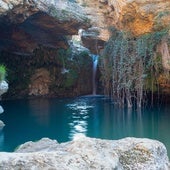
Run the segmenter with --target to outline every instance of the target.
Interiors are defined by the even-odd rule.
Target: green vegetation
[[[6,74],[6,67],[4,65],[0,65],[0,81],[1,81],[5,80]]]
[[[160,43],[162,39],[166,37],[168,30],[161,30],[163,31],[147,34],[140,37],[132,37],[127,33],[118,31],[114,28],[111,28],[112,36],[106,45],[103,54],[101,58],[101,66],[102,78],[103,84],[105,88],[105,93],[113,98],[115,102],[120,106],[124,106],[125,104],[129,107],[132,107],[134,102],[138,107],[141,107],[144,101],[144,91],[150,90],[150,89],[154,90],[158,85],[155,78],[162,70],[162,66],[160,63],[160,57],[157,57],[156,52],[156,46]],[[157,62],[159,59],[159,63]]]

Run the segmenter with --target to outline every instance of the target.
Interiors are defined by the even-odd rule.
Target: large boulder
[[[144,170],[167,170],[170,168],[166,149],[164,145],[158,141],[154,140],[147,139],[131,138],[126,138],[119,140],[114,141],[112,140],[106,140],[96,139],[84,137],[80,137],[68,143],[57,144],[57,141],[44,138],[37,142],[28,142],[20,146],[15,153],[10,153],[0,152],[0,170],[16,170],[20,169],[25,170],[29,169],[30,170],[36,169],[37,170],[43,169],[66,170],[76,170],[80,169],[84,170],[91,169],[115,169],[122,170],[126,169],[137,170],[135,169]]]

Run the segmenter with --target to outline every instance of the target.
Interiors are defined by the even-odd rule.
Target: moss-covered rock
[[[10,98],[36,96],[51,96],[55,97],[58,96],[63,97],[76,96],[86,94],[90,94],[92,91],[92,60],[87,52],[73,53],[71,49],[66,50],[62,49],[57,50],[52,48],[39,47],[41,48],[35,50],[32,55],[23,56],[21,55],[16,55],[9,53],[3,53],[0,58],[0,62],[4,63],[8,69],[8,73],[7,78],[9,82],[9,90],[5,96]]]

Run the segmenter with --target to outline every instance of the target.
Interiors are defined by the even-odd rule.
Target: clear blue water
[[[158,107],[152,108],[154,109],[146,108],[141,111],[121,109],[114,107],[111,101],[101,96],[102,97],[87,97],[67,99],[42,99],[22,100],[0,101],[5,111],[4,113],[0,115],[0,119],[4,121],[6,125],[3,130],[0,130],[0,151],[12,151],[19,145],[27,141],[36,141],[43,137],[48,137],[52,139],[55,139],[59,142],[63,142],[71,140],[78,134],[83,134],[89,137],[108,139],[120,139],[129,136],[155,139],[159,140],[165,144],[168,150],[169,157],[170,155],[170,105],[162,105]]]

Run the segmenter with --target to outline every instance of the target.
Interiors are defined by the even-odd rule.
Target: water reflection
[[[103,119],[101,127],[102,127],[102,133],[104,138],[110,138],[110,134],[113,139],[115,139],[116,136],[116,139],[128,136],[136,136],[140,137],[144,136],[144,132],[143,130],[144,126],[142,118],[142,114],[141,110],[126,109],[118,107],[114,107],[116,106],[109,104],[111,103],[106,103],[104,104],[104,108],[103,112],[106,114],[103,114]]]
[[[154,108],[143,108],[142,110],[130,109],[131,110],[119,108],[114,106],[111,101],[103,96],[87,96],[75,99],[43,99],[27,100],[5,101],[2,103],[4,107],[5,112],[2,116],[2,121],[4,121],[6,125],[1,133],[0,130],[0,150],[5,151],[11,151],[18,145],[30,140],[37,140],[45,136],[59,141],[60,142],[65,142],[74,138],[78,135],[85,135],[89,137],[108,139],[120,139],[128,136],[135,137],[150,138],[159,140],[165,144],[170,155],[170,137],[169,133],[170,125],[169,121],[170,119],[170,105],[163,105],[160,107],[155,106]]]
[[[30,100],[28,101],[29,103],[30,112],[34,117],[39,124],[42,125],[48,126],[49,125],[50,113],[50,107],[49,100],[48,99],[44,99],[40,98],[35,100]]]
[[[69,124],[70,128],[69,139],[73,139],[80,135],[86,135],[87,131],[87,125],[88,127],[87,120],[89,117],[89,110],[93,108],[93,106],[91,105],[89,105],[88,101],[85,99],[78,99],[73,102],[74,103],[68,104],[67,105],[68,109],[69,107],[70,113],[70,120]]]
[[[0,129],[0,150],[2,150],[4,146],[4,135],[3,130]]]

